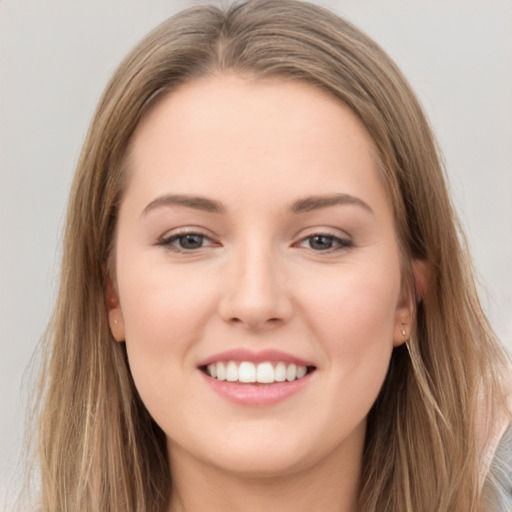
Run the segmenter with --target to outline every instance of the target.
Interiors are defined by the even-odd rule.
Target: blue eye
[[[198,233],[179,233],[166,238],[161,239],[158,244],[175,251],[191,251],[199,249],[205,246],[205,242],[209,239],[206,236]]]
[[[315,251],[334,251],[352,247],[352,242],[348,240],[340,238],[330,234],[315,234],[305,238],[301,241],[301,245],[309,248]]]
[[[197,234],[185,234],[187,235],[180,236],[176,239],[180,247],[184,249],[196,249],[202,247],[204,240],[204,236]]]
[[[316,235],[309,238],[309,244],[312,249],[319,250],[326,250],[331,249],[334,243],[333,237],[321,235]]]

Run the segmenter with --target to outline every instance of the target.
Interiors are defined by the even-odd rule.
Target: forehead
[[[164,187],[187,193],[191,192],[209,194],[213,186],[219,194],[235,181],[239,186],[240,192],[267,193],[270,186],[274,195],[280,191],[289,197],[303,195],[304,189],[314,195],[337,191],[342,175],[345,181],[344,187],[352,189],[339,191],[361,194],[384,194],[379,179],[377,150],[361,122],[348,107],[328,93],[310,84],[301,81],[281,79],[246,79],[232,74],[207,78],[187,84],[163,97],[140,123],[132,140],[129,162],[130,176],[129,183],[146,189],[155,196]]]
[[[350,136],[351,142],[366,152],[371,151],[376,158],[377,153],[372,140],[363,125],[345,104],[328,91],[304,81],[284,78],[247,78],[232,74],[207,77],[185,84],[162,97],[150,110],[140,123],[134,135],[134,147],[147,142],[148,136],[155,140],[156,132],[177,138],[181,136],[213,134],[220,135],[214,140],[208,138],[201,141],[204,148],[211,142],[217,144],[222,134],[226,140],[231,134],[229,128],[238,135],[254,135],[259,128],[273,126],[287,128],[280,134],[284,137],[288,133],[291,138],[310,136],[314,131],[327,141],[343,132],[344,137]],[[267,130],[259,133],[258,139],[263,139],[266,133],[271,140],[274,135]],[[224,130],[220,133],[216,131],[219,127]]]

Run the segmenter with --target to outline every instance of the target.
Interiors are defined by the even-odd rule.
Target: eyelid
[[[206,233],[204,229],[194,226],[187,226],[185,227],[177,228],[173,230],[167,231],[161,236],[157,240],[155,245],[161,246],[175,252],[190,253],[212,246],[219,245],[211,234]],[[186,235],[199,235],[205,240],[209,241],[209,243],[196,249],[185,249],[173,246],[172,243],[182,237],[188,236]]]
[[[352,237],[347,234],[338,234],[330,230],[321,229],[310,232],[312,233],[301,236],[298,241],[293,244],[295,246],[301,246],[306,241],[315,237],[322,237],[331,238],[336,245],[333,247],[321,250],[316,250],[311,247],[307,249],[319,254],[323,253],[326,254],[349,249],[355,246]]]
[[[196,226],[186,226],[167,231],[157,239],[155,245],[161,246],[175,252],[188,253],[193,253],[205,248],[222,245],[213,236],[204,229]],[[322,253],[326,254],[348,249],[355,246],[351,236],[346,233],[339,233],[339,230],[317,228],[319,229],[311,229],[311,232],[301,235],[297,235],[298,240],[291,245],[295,247],[300,247],[309,240],[315,237],[325,237],[333,240],[334,247],[330,247],[325,249],[314,249],[309,246],[309,250],[316,253]],[[188,235],[198,235],[207,243],[197,248],[187,249],[172,245],[174,242]]]

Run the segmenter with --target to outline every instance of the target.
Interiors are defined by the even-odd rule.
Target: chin
[[[291,453],[280,450],[276,446],[271,450],[248,450],[232,453],[231,456],[209,462],[217,468],[226,472],[235,474],[239,477],[262,479],[284,477],[297,473],[306,469],[314,464],[312,457],[308,457],[303,454]]]
[[[222,436],[218,437],[212,448],[211,439],[209,441],[209,447],[196,445],[196,456],[214,468],[243,477],[264,479],[269,478],[284,477],[305,471],[315,466],[323,459],[328,458],[330,453],[337,451],[337,447],[344,442],[339,439],[331,439],[329,443],[326,435],[315,431],[312,427],[305,429],[287,428],[272,422],[266,425],[260,424],[244,430],[239,427],[231,429]]]

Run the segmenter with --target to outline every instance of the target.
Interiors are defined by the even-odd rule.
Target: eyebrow
[[[169,206],[178,205],[212,213],[224,213],[225,209],[223,205],[217,201],[201,196],[195,196],[176,194],[169,194],[158,197],[149,203],[143,210],[142,214],[145,215],[150,211],[161,206]]]
[[[303,213],[318,209],[320,209],[337,205],[355,205],[361,207],[371,213],[374,213],[371,207],[365,202],[359,198],[348,194],[334,194],[328,195],[312,196],[297,200],[292,205],[291,210],[295,213]]]
[[[201,196],[197,196],[178,194],[166,194],[155,199],[148,204],[141,213],[145,215],[150,211],[163,206],[170,206],[177,205],[212,213],[225,213],[226,209],[220,202]],[[356,205],[372,213],[372,208],[365,202],[359,198],[348,194],[333,194],[329,195],[319,195],[306,197],[293,202],[289,210],[294,213],[305,213],[313,210],[325,208],[338,205]]]

